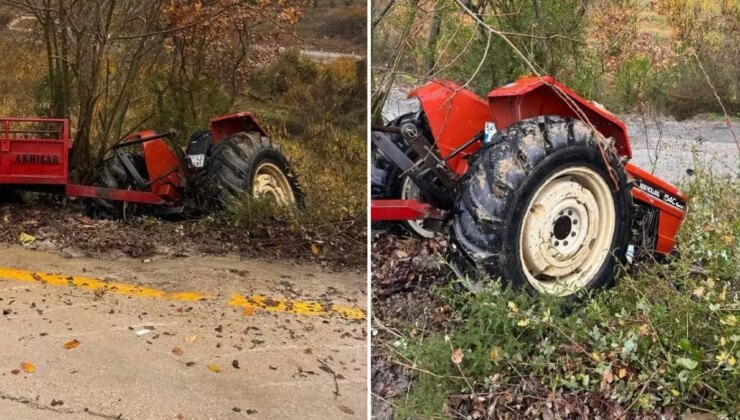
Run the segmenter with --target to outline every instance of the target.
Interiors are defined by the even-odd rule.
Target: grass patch
[[[684,188],[690,197],[689,212],[678,239],[681,257],[664,264],[644,263],[629,267],[615,288],[597,293],[580,305],[571,308],[558,301],[531,297],[496,286],[478,295],[455,293],[451,286],[440,286],[434,291],[450,314],[446,328],[419,334],[419,326],[411,323],[388,346],[393,358],[406,366],[414,381],[407,396],[397,399],[396,418],[487,417],[547,417],[588,414],[605,417],[679,415],[686,412],[708,411],[735,419],[740,413],[740,302],[740,222],[735,211],[740,207],[740,183],[698,172]]]

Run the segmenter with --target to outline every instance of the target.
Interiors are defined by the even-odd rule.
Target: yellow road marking
[[[196,301],[206,299],[206,295],[199,292],[168,292],[163,290],[124,283],[116,282],[107,282],[92,278],[76,276],[67,276],[7,268],[0,268],[0,278],[17,281],[42,283],[54,286],[70,286],[94,291],[97,290],[102,290],[109,293],[139,297],[167,299],[186,301]]]
[[[254,295],[247,297],[234,293],[228,303],[229,306],[243,307],[246,313],[252,314],[255,309],[261,309],[269,311],[284,312],[310,316],[336,314],[349,319],[365,319],[365,313],[362,309],[337,305],[325,305],[315,302],[288,300],[272,298],[259,295]]]
[[[60,287],[72,287],[94,291],[101,290],[107,293],[147,298],[164,299],[184,301],[196,301],[211,299],[209,294],[195,291],[185,292],[169,292],[164,290],[118,282],[110,282],[88,277],[76,276],[68,276],[0,267],[0,279],[33,283],[37,283]],[[309,316],[336,314],[344,318],[360,320],[365,319],[366,313],[359,308],[337,305],[325,305],[315,302],[282,299],[259,295],[254,295],[247,297],[233,292],[227,306],[244,308],[245,314],[252,314],[258,309],[276,312],[290,313]]]

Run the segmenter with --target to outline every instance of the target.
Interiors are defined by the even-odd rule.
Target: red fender
[[[212,135],[213,144],[218,144],[223,139],[237,132],[242,132],[257,131],[265,137],[267,133],[252,114],[248,112],[239,112],[231,114],[214,117],[210,120],[210,127]]]
[[[591,124],[606,137],[614,139],[616,150],[621,155],[632,159],[632,152],[629,137],[624,123],[602,106],[582,98],[574,92],[550,76],[533,76],[521,78],[514,82],[491,91],[488,95],[489,103],[497,129],[504,129],[522,120],[534,117],[548,115],[557,115],[561,117],[572,117]]]

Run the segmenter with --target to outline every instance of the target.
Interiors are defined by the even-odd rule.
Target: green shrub
[[[665,89],[671,82],[673,75],[668,71],[658,72],[654,70],[650,58],[639,55],[621,63],[616,73],[611,95],[608,99],[609,108],[618,112],[632,112],[636,110],[643,110],[647,107],[654,109],[664,109]]]
[[[291,50],[279,56],[272,64],[255,72],[250,82],[250,91],[253,98],[262,103],[278,104],[282,112],[273,112],[268,116],[272,118],[271,124],[286,128],[290,134],[302,134],[312,131],[316,132],[316,127],[329,126],[364,132],[365,120],[366,98],[364,78],[364,62],[348,58],[340,58],[327,63],[320,63],[302,55],[296,50]]]

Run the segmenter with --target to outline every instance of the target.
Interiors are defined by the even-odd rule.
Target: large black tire
[[[127,189],[138,190],[135,181],[128,173],[124,165],[117,155],[112,155],[104,160],[96,170],[92,185],[102,187],[113,189]],[[135,215],[140,213],[143,207],[140,205],[125,203],[121,201],[100,199],[94,199],[87,202],[88,213],[91,217],[116,220]],[[147,175],[147,170],[145,160],[142,154],[130,152],[124,152],[141,176],[146,179]]]
[[[292,203],[288,202],[278,202],[278,204],[294,204],[301,208],[304,204],[305,194],[299,183],[296,175],[292,170],[288,160],[277,145],[273,144],[268,137],[264,136],[257,132],[241,132],[232,135],[210,148],[207,155],[205,165],[205,174],[216,187],[216,200],[223,206],[233,199],[241,194],[255,195],[257,172],[267,165],[272,165],[283,174],[287,182]]]
[[[455,205],[452,229],[456,266],[478,286],[485,285],[486,281],[501,279],[503,283],[529,292],[573,297],[581,290],[601,288],[612,284],[619,266],[624,262],[630,235],[632,201],[626,172],[613,146],[581,121],[556,117],[538,117],[517,123],[494,137],[493,144],[485,148],[470,159],[470,168],[460,183]],[[562,270],[572,270],[570,274],[546,275],[561,269],[558,265],[538,265],[532,262],[554,261],[576,261]],[[596,207],[588,199],[589,195],[600,203]],[[576,224],[578,217],[584,218],[580,227]],[[578,267],[578,258],[585,258],[582,266]],[[586,206],[586,200],[593,210],[590,214]],[[600,253],[588,250],[603,247]],[[572,218],[569,206],[575,206]],[[576,191],[583,196],[572,195]]]

